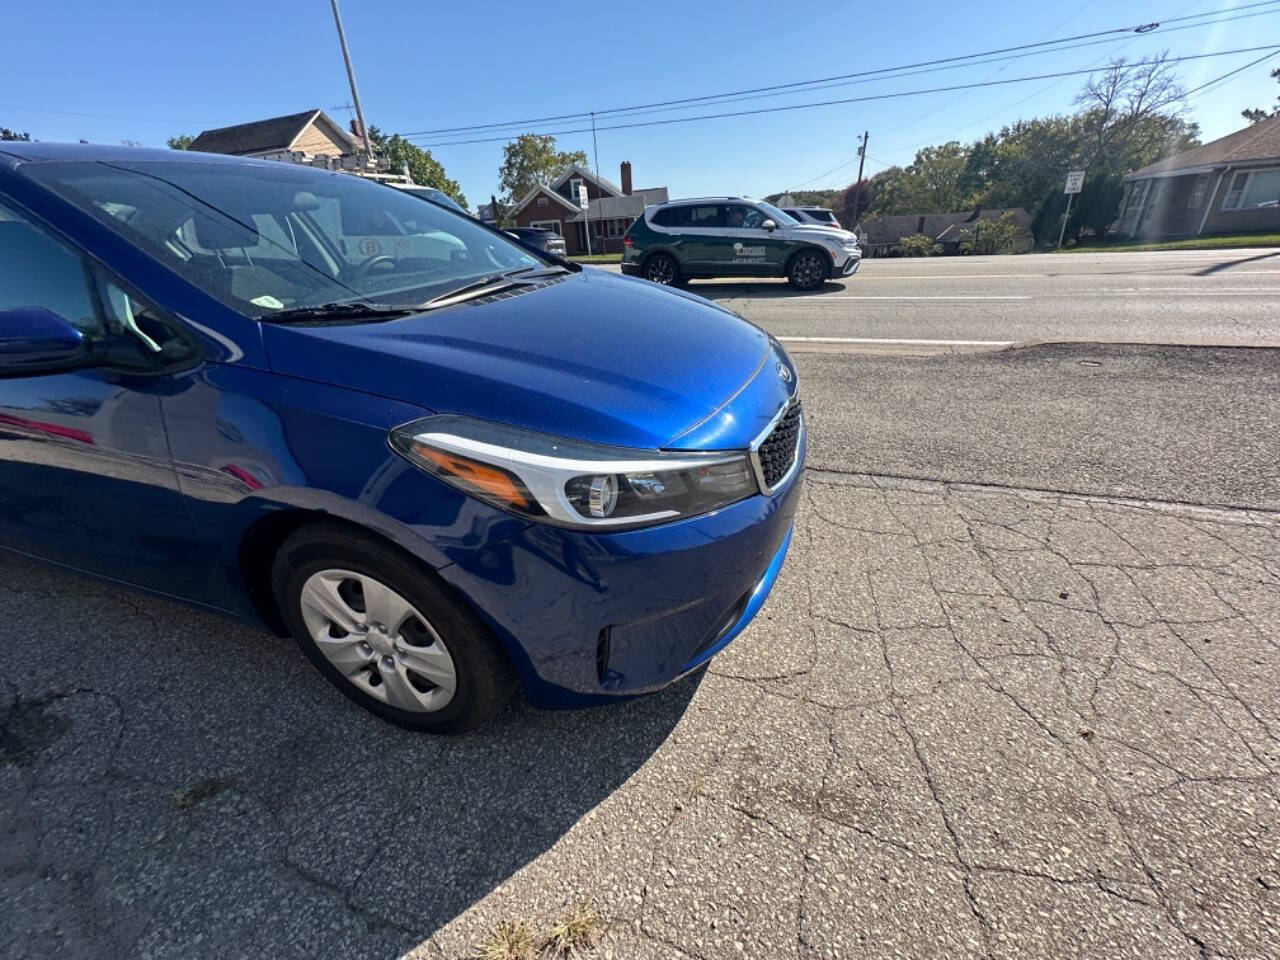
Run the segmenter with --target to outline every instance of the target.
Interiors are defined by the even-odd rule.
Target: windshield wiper
[[[545,268],[530,266],[487,275],[433,298],[421,306],[425,310],[448,305],[478,296],[482,293],[491,292],[528,281],[563,273],[569,272],[566,268],[556,265]]]
[[[352,301],[348,302],[338,302],[280,310],[263,315],[259,319],[265,322],[286,324],[301,323],[353,321],[358,322],[374,322],[399,317],[418,312],[417,308],[401,307]]]

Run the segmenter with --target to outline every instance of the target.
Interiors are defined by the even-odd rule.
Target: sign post
[[[1060,252],[1065,232],[1065,227],[1069,217],[1073,195],[1081,192],[1085,171],[1069,171],[1066,179],[1065,192],[1068,197],[1066,211],[1063,216],[1057,248]]]
[[[586,237],[587,255],[590,256],[592,252],[590,233],[590,220],[587,212],[589,208],[589,199],[586,185],[583,183],[579,183],[578,188],[578,202],[584,213],[584,233]]]

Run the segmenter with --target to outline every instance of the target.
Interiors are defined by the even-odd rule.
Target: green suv
[[[860,266],[861,253],[854,233],[800,222],[769,203],[734,196],[674,201],[647,207],[623,238],[622,272],[664,284],[679,284],[694,277],[785,277],[798,290],[814,290],[832,276],[851,276]]]

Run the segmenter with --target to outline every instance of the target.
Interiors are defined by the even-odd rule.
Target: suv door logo
[[[789,369],[779,360],[776,364],[776,369],[779,376],[783,382],[789,383],[792,379],[792,375]]]

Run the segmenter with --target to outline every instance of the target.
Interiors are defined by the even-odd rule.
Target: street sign
[[[1082,170],[1078,171],[1071,171],[1067,174],[1065,189],[1065,194],[1077,194],[1081,192],[1085,171]]]
[[[578,186],[579,198],[579,206],[585,210],[589,206],[588,193],[585,184],[580,183]]]

